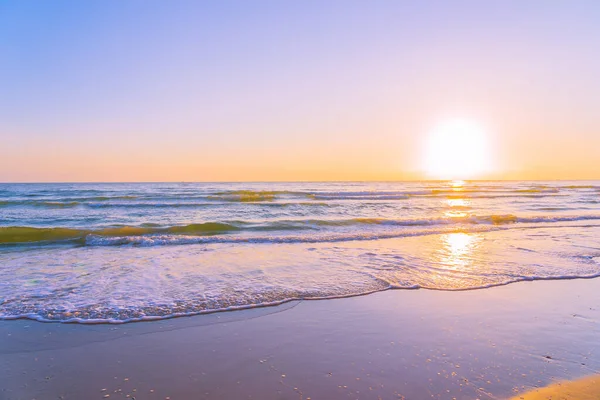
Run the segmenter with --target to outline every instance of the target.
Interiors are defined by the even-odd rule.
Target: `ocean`
[[[0,184],[0,319],[28,318],[41,321],[92,323],[121,323],[279,304],[295,299],[321,299],[361,295],[390,289],[451,290],[481,289],[525,280],[588,278],[600,276],[600,182],[533,181],[509,182],[468,181],[446,182],[250,183],[120,183]]]

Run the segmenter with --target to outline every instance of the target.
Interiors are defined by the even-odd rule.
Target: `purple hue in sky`
[[[141,180],[404,179],[418,169],[418,147],[422,136],[436,119],[457,115],[482,122],[493,134],[500,177],[525,178],[600,178],[597,150],[600,146],[600,78],[600,2],[594,1],[47,1],[2,1],[0,10],[0,181]]]

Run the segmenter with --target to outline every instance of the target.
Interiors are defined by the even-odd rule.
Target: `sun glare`
[[[468,179],[475,178],[490,170],[490,155],[486,133],[475,123],[467,120],[457,119],[445,122],[435,127],[429,135],[425,144],[424,165],[425,172],[430,178],[439,179]]]

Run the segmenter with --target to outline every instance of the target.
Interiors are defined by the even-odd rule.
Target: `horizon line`
[[[144,184],[155,183],[159,184],[172,183],[334,183],[338,182],[353,183],[364,183],[368,182],[377,183],[403,183],[426,182],[453,182],[457,181],[470,182],[528,182],[569,181],[600,181],[600,178],[587,179],[577,178],[571,179],[561,178],[555,179],[414,179],[392,180],[266,180],[230,181],[225,180],[221,181],[216,180],[196,181],[175,180],[169,181],[75,181],[1,181],[0,185],[17,184]]]

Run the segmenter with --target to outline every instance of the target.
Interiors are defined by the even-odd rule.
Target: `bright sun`
[[[429,177],[437,179],[468,179],[477,177],[490,170],[491,165],[487,134],[475,123],[467,120],[456,119],[443,122],[434,128],[429,135],[425,144],[424,165],[425,171]]]

